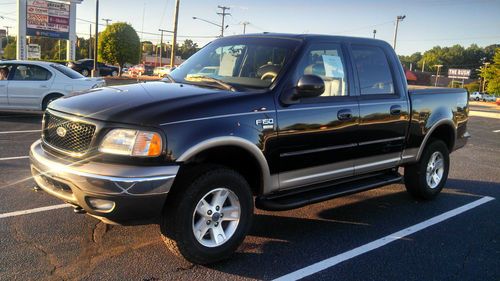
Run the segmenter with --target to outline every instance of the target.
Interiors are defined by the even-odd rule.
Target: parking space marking
[[[0,132],[0,135],[5,134],[11,134],[26,133],[30,133],[39,132],[42,130],[26,130],[22,131],[6,131]]]
[[[16,157],[10,157],[0,158],[0,161],[14,160],[21,159],[26,159],[30,157],[28,156],[18,156]]]
[[[500,130],[495,130],[492,132],[496,133],[500,132]]]
[[[429,219],[420,223],[414,225],[371,242],[351,250],[332,257],[277,278],[273,281],[282,281],[297,280],[314,274],[334,266],[348,260],[386,245],[390,243],[401,239],[412,234],[465,212],[495,199],[494,197],[486,196],[477,200]]]
[[[72,207],[70,204],[58,204],[60,205],[55,205],[25,210],[18,211],[1,214],[0,215],[0,219],[24,215],[41,212],[58,209]]]

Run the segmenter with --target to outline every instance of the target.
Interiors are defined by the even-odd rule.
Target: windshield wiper
[[[183,79],[192,82],[212,82],[222,87],[223,89],[235,92],[237,90],[231,85],[219,79],[214,78],[209,76],[201,75],[191,75]]]
[[[176,82],[173,77],[169,74],[165,74],[164,76],[165,77],[161,79],[162,82],[175,83],[176,83]]]

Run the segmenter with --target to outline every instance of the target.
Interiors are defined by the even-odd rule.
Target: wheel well
[[[42,104],[42,110],[45,110],[47,105],[46,104],[46,103],[50,98],[55,97],[60,97],[64,96],[63,94],[59,93],[51,93],[47,95],[43,98],[42,102],[41,106]]]
[[[258,162],[252,154],[243,148],[236,146],[219,146],[221,147],[216,147],[205,150],[197,154],[184,162],[184,165],[192,166],[198,164],[216,164],[228,167],[240,173],[247,181],[251,188],[254,195],[258,195],[262,193],[263,189],[263,178],[261,169]]]
[[[454,146],[455,136],[454,129],[449,125],[441,125],[435,129],[431,134],[429,139],[434,138],[434,139],[438,139],[444,141],[447,146],[449,151],[451,152],[452,151]]]

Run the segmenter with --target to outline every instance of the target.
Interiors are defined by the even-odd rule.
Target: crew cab
[[[408,89],[403,69],[393,49],[383,40],[317,35],[253,34],[221,38],[211,42],[173,71],[164,81],[96,89],[51,103],[43,119],[42,138],[31,146],[30,156],[33,175],[38,186],[50,194],[73,205],[77,212],[89,214],[105,222],[125,224],[158,217],[162,236],[169,249],[193,263],[204,264],[227,258],[237,249],[250,228],[254,207],[278,211],[298,208],[310,204],[403,181],[410,194],[417,199],[432,199],[440,193],[447,179],[450,162],[449,154],[465,145],[467,140],[468,99],[466,90],[433,88],[413,90]],[[397,172],[400,167],[404,168],[404,176]]]

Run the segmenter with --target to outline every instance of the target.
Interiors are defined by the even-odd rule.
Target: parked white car
[[[105,86],[106,84],[103,78],[86,78],[79,73],[65,66],[55,63],[36,61],[25,61],[13,60],[11,61],[0,61],[0,68],[6,68],[10,71],[6,80],[0,80],[0,109],[39,110],[44,110],[51,101],[71,93]]]
[[[492,95],[488,94],[483,94],[482,99],[485,102],[494,102],[496,101],[496,97]]]
[[[478,101],[482,100],[483,94],[479,92],[472,92],[474,93],[470,94],[470,98],[468,99]]]

